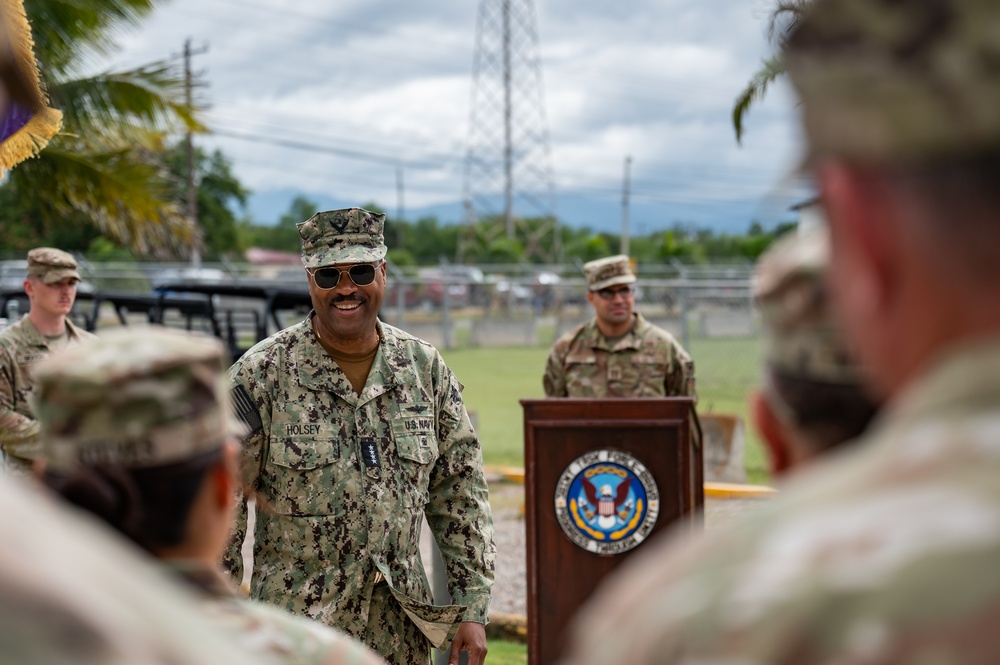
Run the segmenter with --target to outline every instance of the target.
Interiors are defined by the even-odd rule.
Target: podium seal
[[[659,509],[659,493],[652,475],[642,463],[630,454],[615,450],[597,450],[586,453],[574,460],[560,476],[555,493],[555,512],[562,530],[571,541],[583,549],[601,555],[614,555],[623,553],[639,545],[649,534],[655,525]]]

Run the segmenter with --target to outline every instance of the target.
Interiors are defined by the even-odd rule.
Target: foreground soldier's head
[[[996,306],[996,285],[1000,279],[1000,70],[1000,4],[989,0],[902,0],[894,3],[871,0],[816,0],[787,40],[786,64],[799,95],[808,144],[807,163],[816,176],[830,223],[832,247],[831,284],[846,326],[882,394],[893,395],[912,382],[943,349],[1000,334],[1000,307]]]
[[[213,338],[160,328],[117,329],[41,362],[34,372],[37,384],[36,410],[40,421],[46,482],[71,501],[95,513],[145,549],[165,558],[177,554],[210,562],[218,561],[226,544],[235,504],[237,446],[232,437],[243,430],[230,417],[228,397],[223,380],[224,347]]]

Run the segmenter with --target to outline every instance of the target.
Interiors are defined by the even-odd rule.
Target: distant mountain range
[[[637,200],[630,203],[629,216],[630,233],[639,236],[673,227],[677,222],[693,228],[738,234],[745,232],[753,221],[758,221],[766,228],[797,217],[788,207],[808,197],[807,193],[799,192],[780,197],[725,200],[697,203],[650,203]],[[557,214],[562,222],[574,228],[588,227],[595,231],[621,233],[622,213],[620,200],[591,197],[578,193],[566,193],[559,196]],[[248,203],[249,213],[257,224],[272,225],[287,211],[294,196],[302,195],[319,204],[320,209],[335,209],[362,205],[365,201],[346,201],[325,195],[288,189],[253,192]],[[443,225],[464,222],[464,211],[460,201],[453,202],[404,209],[404,218],[410,221],[434,215]],[[391,216],[395,216],[395,202],[376,201]]]

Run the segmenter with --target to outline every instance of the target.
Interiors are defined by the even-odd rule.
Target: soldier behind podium
[[[860,365],[849,351],[825,285],[829,254],[828,232],[824,227],[789,234],[774,244],[760,259],[756,271],[754,300],[760,316],[764,343],[762,387],[751,395],[749,405],[755,426],[765,443],[773,474],[779,475],[858,437],[865,429],[878,409],[864,384],[864,374]]]
[[[812,0],[789,36],[783,58],[799,95],[808,143],[807,163],[820,189],[831,233],[830,286],[845,330],[883,406],[860,440],[795,474],[780,496],[751,519],[708,534],[707,539],[656,542],[627,570],[609,580],[581,622],[573,663],[852,663],[870,665],[941,663],[961,665],[1000,662],[1000,434],[1000,186],[1000,2],[980,0]]]
[[[694,364],[690,356],[670,333],[650,323],[634,309],[636,279],[627,256],[618,255],[583,264],[588,287],[587,298],[594,310],[595,318],[558,338],[548,358],[543,379],[544,389],[547,397],[616,397],[695,396]]]
[[[235,436],[244,430],[230,414],[223,362],[226,355],[223,345],[214,338],[156,327],[117,329],[40,362],[33,371],[37,385],[36,409],[41,427],[43,482],[66,501],[105,520],[114,529],[157,558],[167,571],[201,596],[203,608],[220,632],[228,632],[244,646],[296,665],[336,665],[342,663],[378,664],[384,662],[357,642],[317,622],[238,597],[233,583],[222,571],[221,562],[236,511],[239,449]]]
[[[8,470],[25,475],[30,473],[32,462],[38,453],[37,424],[29,403],[33,388],[30,372],[33,365],[53,352],[76,344],[94,335],[76,327],[68,318],[76,297],[77,284],[81,281],[76,262],[72,255],[61,250],[43,247],[30,250],[27,256],[27,276],[23,284],[30,303],[29,312],[19,321],[0,332],[0,446],[3,452],[5,465]]]

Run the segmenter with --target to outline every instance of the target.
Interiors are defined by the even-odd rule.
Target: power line
[[[312,144],[260,135],[241,133],[218,129],[214,129],[211,134],[225,137],[257,143],[263,143],[293,149],[335,155],[392,166],[404,166],[410,168],[420,169],[439,168],[441,164],[425,161],[402,160],[397,158],[376,155],[352,150]]]

